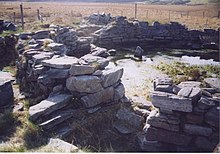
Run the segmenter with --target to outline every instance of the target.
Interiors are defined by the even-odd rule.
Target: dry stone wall
[[[219,39],[218,36],[218,31],[210,29],[204,29],[204,31],[194,30],[188,30],[185,26],[180,24],[177,22],[171,22],[168,24],[160,24],[159,22],[155,22],[151,25],[148,24],[148,22],[144,22],[136,21],[130,22],[124,17],[120,16],[116,17],[115,21],[110,23],[101,29],[94,33],[94,43],[103,46],[107,46],[119,44],[127,45],[132,43],[134,44],[157,45],[157,47],[161,45],[169,47],[184,48],[189,48],[198,49],[203,47],[207,47],[209,43],[213,42],[217,44]],[[214,47],[218,50],[218,45]]]

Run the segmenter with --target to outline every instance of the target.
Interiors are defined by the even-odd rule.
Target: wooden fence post
[[[134,11],[135,15],[135,20],[137,17],[137,3],[135,3],[135,13]]]
[[[39,21],[40,19],[40,12],[38,8],[37,10],[37,15]]]
[[[15,12],[13,12],[13,21],[15,24]]]
[[[220,11],[218,11],[218,18],[220,18]]]
[[[21,18],[22,30],[24,30],[24,19],[23,10],[23,6],[24,5],[20,4]]]

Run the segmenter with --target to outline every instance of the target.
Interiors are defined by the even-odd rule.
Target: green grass
[[[5,67],[4,67],[2,71],[6,72],[10,72],[14,77],[16,74],[16,70],[17,72],[16,67],[17,66],[7,66]]]
[[[204,65],[200,66],[196,65],[189,65],[184,63],[178,62],[174,62],[169,64],[165,63],[161,63],[161,64],[156,66],[157,69],[168,75],[173,79],[175,83],[179,83],[183,81],[191,80],[196,81],[201,81],[205,78],[209,77],[213,77],[213,75],[219,78],[220,78],[220,66],[214,65]]]
[[[4,31],[1,35],[0,33],[0,37],[4,37],[9,35],[22,33],[24,31],[21,29],[16,30],[18,31]]]

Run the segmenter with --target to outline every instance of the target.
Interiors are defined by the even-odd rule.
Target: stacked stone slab
[[[206,30],[202,31],[194,30],[188,30],[185,26],[180,24],[177,22],[172,22],[169,24],[160,24],[159,22],[155,22],[151,25],[148,24],[148,22],[144,22],[136,21],[130,22],[124,17],[118,16],[120,17],[116,17],[115,21],[110,23],[106,26],[99,30],[94,33],[94,42],[92,42],[101,46],[108,46],[117,44],[121,45],[132,44],[130,43],[140,44],[142,43],[151,45],[155,44],[156,45],[168,45],[169,47],[186,48],[201,48],[202,43],[207,43],[214,42],[218,45],[218,31],[214,30]]]
[[[214,97],[213,93],[219,93],[218,89],[212,89],[212,95],[207,88],[200,88],[201,84],[200,82],[195,82],[191,81],[187,82],[183,82],[177,86],[173,84],[171,79],[157,79],[154,84],[155,86],[155,91],[151,93],[152,104],[157,108],[151,112],[146,120],[146,124],[144,128],[144,134],[140,135],[142,139],[142,148],[146,150],[154,148],[154,150],[171,151],[190,151],[188,152],[197,151],[213,151],[215,147],[219,141],[219,104],[220,100],[219,97]]]

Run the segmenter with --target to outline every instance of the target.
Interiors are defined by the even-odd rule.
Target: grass
[[[0,33],[0,37],[4,37],[9,35],[22,33],[24,31],[21,29],[19,29],[15,31],[4,31],[1,35]]]
[[[202,66],[194,65],[189,65],[184,63],[178,62],[174,61],[176,62],[170,63],[161,63],[161,64],[156,66],[157,69],[170,76],[174,81],[177,84],[183,81],[191,80],[196,81],[202,81],[204,78],[216,76],[216,77],[220,78],[220,66],[216,65],[200,65]]]
[[[4,67],[2,71],[6,72],[10,72],[13,76],[16,76],[16,70],[17,72],[16,67],[17,66],[7,66],[5,67]]]

